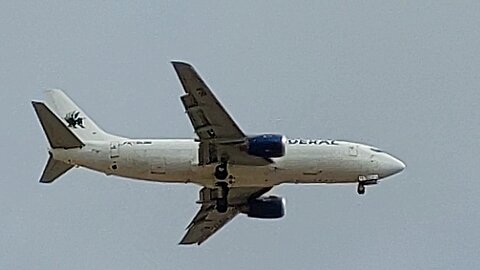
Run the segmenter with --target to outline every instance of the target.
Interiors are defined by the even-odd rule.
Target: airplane
[[[169,183],[192,183],[200,186],[199,199],[200,209],[188,226],[187,231],[179,244],[186,245],[195,244],[200,245],[238,214],[244,214],[251,218],[268,219],[282,218],[285,214],[285,201],[282,197],[266,194],[275,186],[285,183],[308,184],[356,184],[358,194],[365,194],[365,186],[376,185],[380,180],[403,171],[406,165],[395,157],[375,147],[363,144],[338,140],[287,138],[280,134],[267,134],[247,135],[235,122],[196,71],[193,66],[185,62],[173,61],[172,64],[184,91],[181,102],[198,138],[192,139],[150,139],[126,138],[105,132],[61,90],[53,89],[46,90],[46,101],[31,101],[49,144],[49,158],[40,179],[40,183],[51,183],[74,167],[82,167],[103,173],[133,179]]]

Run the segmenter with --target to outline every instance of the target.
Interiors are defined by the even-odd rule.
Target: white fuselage
[[[380,179],[396,173],[404,167],[403,163],[392,156],[370,146],[343,141],[317,140],[291,140],[286,143],[286,154],[282,157],[272,159],[274,163],[264,166],[244,166],[229,164],[228,169],[231,176],[229,180],[232,187],[263,186],[267,187],[285,183],[349,183],[358,182],[360,177],[376,177]],[[110,175],[115,175],[135,179],[160,182],[187,183],[191,182],[202,186],[215,187],[214,164],[200,166],[198,160],[198,143],[190,139],[126,139],[120,138],[114,141],[86,141],[84,147],[72,149],[51,149],[54,158],[70,164],[84,167]]]

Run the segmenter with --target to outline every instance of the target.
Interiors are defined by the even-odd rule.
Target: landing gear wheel
[[[359,183],[357,189],[357,193],[361,195],[365,194],[365,185],[361,183]]]
[[[221,180],[225,180],[228,176],[227,164],[225,163],[221,163],[215,167],[215,172],[214,174],[216,179]]]
[[[225,213],[227,211],[228,207],[228,203],[226,198],[218,198],[216,204],[216,208],[219,213]]]
[[[220,182],[216,184],[221,190],[221,194],[222,194],[221,198],[217,198],[216,203],[216,207],[217,211],[221,213],[225,213],[228,209],[228,198],[229,188],[227,183],[225,182]]]

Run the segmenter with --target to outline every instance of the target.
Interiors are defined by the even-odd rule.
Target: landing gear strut
[[[226,181],[229,175],[227,164],[228,164],[227,159],[222,159],[220,163],[215,168],[214,175],[216,179],[216,185],[218,189],[218,196],[216,199],[216,207],[217,211],[221,213],[225,213],[228,209],[228,195],[229,191],[228,182]]]
[[[229,188],[227,183],[225,182],[219,182],[215,184],[217,185],[220,190],[221,197],[220,195],[220,197],[216,199],[216,207],[217,211],[221,213],[225,213],[227,211],[228,207],[228,196]]]

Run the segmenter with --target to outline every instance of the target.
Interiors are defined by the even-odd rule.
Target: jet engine
[[[256,136],[249,137],[247,141],[247,152],[248,154],[264,158],[270,158],[281,157],[285,155],[285,149],[286,139],[284,136],[275,134],[264,134]]]
[[[285,201],[283,198],[275,196],[269,196],[267,197],[260,197],[249,201],[248,206],[246,213],[248,217],[265,219],[274,219],[283,217],[285,214]]]

